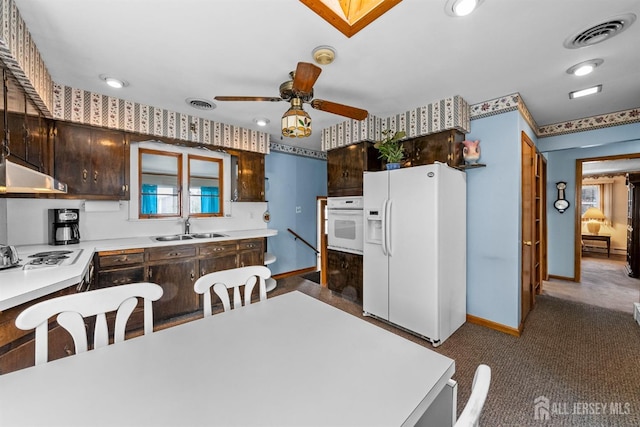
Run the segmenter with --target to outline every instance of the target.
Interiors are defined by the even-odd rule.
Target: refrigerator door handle
[[[381,222],[382,226],[381,235],[381,247],[383,254],[383,255],[387,256],[387,245],[386,232],[387,228],[386,217],[386,210],[388,201],[389,200],[385,199],[382,206],[382,213]]]
[[[391,199],[388,199],[386,205],[385,220],[386,220],[385,224],[386,244],[386,248],[389,256],[393,256],[392,251],[392,246],[391,223],[391,217],[392,203],[393,203]]]

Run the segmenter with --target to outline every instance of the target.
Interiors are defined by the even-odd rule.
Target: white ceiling
[[[314,87],[315,97],[362,108],[379,117],[386,117],[453,95],[461,95],[470,105],[518,92],[539,126],[640,107],[640,19],[616,37],[583,49],[565,49],[563,41],[578,32],[625,13],[633,13],[640,18],[640,0],[485,0],[470,17],[453,18],[444,13],[445,0],[404,0],[353,37],[349,39],[297,0],[15,0],[54,81],[61,84],[252,129],[264,130],[253,123],[254,117],[267,117],[271,122],[266,130],[275,142],[280,140],[279,120],[288,107],[287,102],[216,102],[217,108],[211,111],[196,110],[185,103],[186,98],[212,99],[217,95],[279,96],[278,88],[299,61],[312,62],[311,51],[322,44],[336,48],[338,58],[324,69]],[[345,120],[339,116],[305,107],[313,119],[314,134],[309,138],[281,142],[319,150],[321,129]],[[575,64],[595,57],[605,60],[591,75],[580,78],[568,75],[565,70]],[[568,92],[602,83],[603,92],[590,97],[569,100]],[[128,81],[130,86],[119,90],[109,88],[98,77],[105,73]]]

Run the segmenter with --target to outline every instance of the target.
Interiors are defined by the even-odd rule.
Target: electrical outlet
[[[301,206],[296,206],[296,214],[298,214],[302,212],[302,210]]]

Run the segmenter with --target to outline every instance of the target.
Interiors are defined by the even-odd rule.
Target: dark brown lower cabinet
[[[333,291],[339,293],[345,297],[362,305],[363,285],[363,256],[349,253],[332,250],[327,250],[327,280],[328,288]]]
[[[161,298],[153,303],[153,310],[154,324],[197,311],[201,309],[199,295],[194,292],[193,285],[197,277],[197,260],[193,259],[187,259],[173,262],[147,266],[148,280],[159,285],[163,288],[163,294]]]
[[[35,336],[34,331],[24,331],[15,327],[15,318],[25,309],[39,302],[61,296],[76,293],[76,285],[38,299],[0,312],[0,375],[35,365]],[[48,340],[48,360],[55,360],[76,353],[72,338],[66,330],[59,326],[54,320],[50,320]]]

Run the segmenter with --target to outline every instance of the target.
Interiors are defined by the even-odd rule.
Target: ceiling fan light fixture
[[[573,75],[578,76],[583,76],[591,73],[597,67],[601,65],[605,61],[599,58],[598,59],[594,59],[581,62],[569,68],[566,72]]]
[[[302,108],[302,103],[299,98],[293,98],[291,101],[291,108],[284,113],[281,124],[282,134],[284,137],[297,138],[309,137],[312,132],[310,116]]]
[[[322,65],[326,65],[330,64],[335,60],[336,52],[334,48],[329,46],[317,46],[312,52],[312,56],[317,64]]]
[[[481,4],[483,0],[447,0],[445,7],[445,13],[450,16],[455,17],[461,17],[466,16],[470,14]]]

